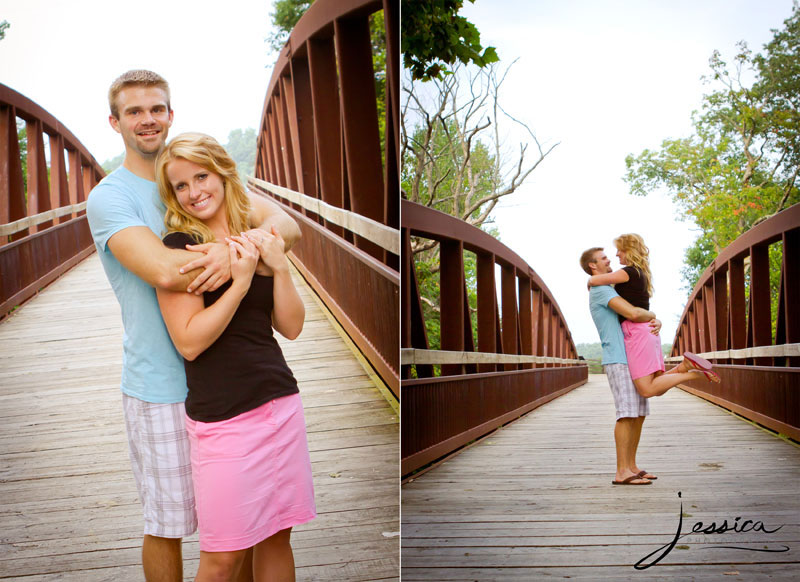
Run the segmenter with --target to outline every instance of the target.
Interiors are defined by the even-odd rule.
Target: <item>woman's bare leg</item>
[[[245,557],[247,550],[240,550],[229,552],[209,552],[201,551],[198,572],[194,582],[231,582],[235,580],[238,574]]]
[[[655,396],[661,396],[673,387],[685,382],[698,379],[703,378],[702,372],[698,371],[693,371],[689,372],[681,372],[665,374],[661,372],[656,373],[640,378],[632,380],[639,394],[645,398],[649,398]]]
[[[295,565],[290,541],[291,527],[277,533],[256,545],[254,549],[253,562],[254,578],[256,582],[295,582]]]

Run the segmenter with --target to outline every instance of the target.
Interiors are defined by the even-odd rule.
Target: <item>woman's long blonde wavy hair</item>
[[[637,234],[630,233],[621,235],[613,241],[618,250],[625,252],[628,264],[638,269],[644,278],[649,296],[653,295],[652,275],[650,270],[649,261],[649,249],[645,244],[641,236]]]
[[[181,206],[166,174],[166,168],[169,163],[177,159],[183,159],[196,164],[221,177],[224,187],[224,201],[230,233],[237,234],[249,229],[248,218],[250,210],[250,200],[238,174],[235,162],[225,150],[213,137],[199,133],[183,133],[171,140],[159,155],[156,164],[156,176],[160,197],[166,208],[165,219],[165,234],[173,232],[185,232],[191,235],[202,244],[216,240],[212,230],[198,219],[187,213]]]

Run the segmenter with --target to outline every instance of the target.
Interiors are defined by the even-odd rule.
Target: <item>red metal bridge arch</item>
[[[800,204],[796,204],[747,231],[726,247],[703,273],[688,300],[673,342],[672,356],[676,361],[685,350],[702,354],[713,362],[722,380],[720,385],[697,381],[687,384],[687,390],[800,442]],[[782,244],[782,259],[774,334],[772,325],[769,254],[769,246],[778,243]]]
[[[399,4],[397,0],[316,0],[297,23],[275,65],[266,96],[258,138],[255,177],[250,186],[278,200],[299,223],[303,239],[292,249],[296,265],[395,395],[399,390],[398,333],[399,321],[399,44],[398,40]],[[371,14],[383,9],[386,43],[384,149],[381,153],[369,20]]]
[[[72,133],[40,106],[7,86],[0,84],[0,318],[91,253],[94,247],[85,213],[85,203],[90,191],[106,175],[101,166]],[[27,176],[23,173],[17,133],[17,117],[25,122],[27,141]],[[45,135],[49,142],[50,163],[49,176],[45,150]]]
[[[401,433],[402,474],[407,475],[525,413],[585,383],[588,378],[588,365],[580,361],[564,317],[548,288],[532,268],[515,253],[490,235],[458,219],[418,204],[402,200],[403,273],[401,340],[402,344]],[[441,351],[429,350],[411,247],[412,235],[440,243]],[[473,338],[466,287],[463,250],[474,252],[477,258],[477,338]],[[495,267],[500,267],[500,306],[497,300]],[[434,377],[433,364],[441,364],[441,376]],[[413,365],[416,378],[410,377]]]

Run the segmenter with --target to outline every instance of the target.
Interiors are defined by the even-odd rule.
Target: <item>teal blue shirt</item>
[[[164,228],[163,220],[165,209],[159,198],[156,183],[139,177],[122,166],[102,180],[92,191],[88,199],[87,214],[93,238],[105,272],[120,305],[124,329],[123,342],[123,363],[121,386],[123,393],[147,402],[160,403],[176,403],[185,401],[187,391],[183,360],[174,347],[162,318],[154,288],[125,268],[108,248],[108,240],[116,233],[128,227],[143,226],[150,228],[160,239]]]
[[[616,363],[627,364],[623,335],[617,314],[608,305],[610,300],[619,296],[611,286],[593,286],[590,291],[590,311],[594,322],[600,336],[602,347],[602,365],[614,364]]]

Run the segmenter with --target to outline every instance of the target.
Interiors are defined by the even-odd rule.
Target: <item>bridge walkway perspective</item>
[[[71,580],[84,582],[141,580],[142,516],[128,456],[119,385],[122,354],[122,329],[119,307],[95,253],[91,255],[0,323],[0,580],[50,581]],[[305,328],[293,343],[278,337],[289,365],[297,379],[305,409],[318,515],[314,521],[295,529],[292,536],[298,580],[397,580],[399,564],[398,462],[399,441],[397,408],[384,396],[380,382],[296,271],[294,276],[306,308]],[[200,553],[196,534],[183,543],[185,580],[194,579]]]
[[[782,438],[718,406],[676,388],[651,401],[651,414],[644,423],[637,459],[639,466],[659,477],[649,486],[614,486],[615,454],[613,432],[615,420],[613,400],[604,375],[589,375],[589,382],[489,434],[432,468],[407,478],[402,489],[402,581],[579,579],[584,580],[796,580],[800,558],[800,448],[795,442]],[[682,536],[659,562],[640,572],[633,565],[645,566],[660,557],[675,539],[680,524]]]

